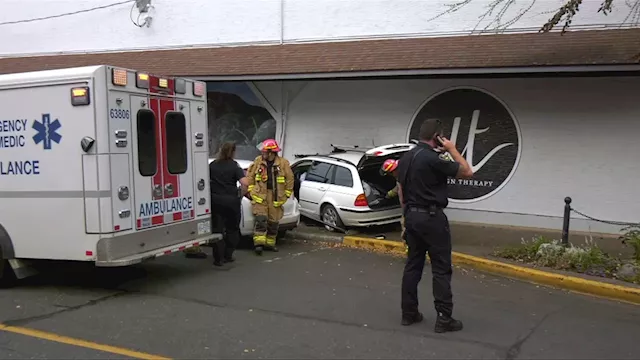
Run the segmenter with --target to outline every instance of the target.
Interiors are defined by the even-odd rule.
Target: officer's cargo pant
[[[418,284],[421,280],[427,252],[430,258],[432,273],[432,288],[435,308],[437,312],[447,316],[452,316],[453,306],[451,285],[452,271],[451,236],[447,217],[441,209],[430,210],[420,209],[409,209],[405,212],[406,240],[409,247],[409,253],[402,280],[402,289],[401,304],[403,316],[410,318],[416,316],[418,312]]]
[[[274,206],[273,190],[267,190],[267,195],[265,201],[260,204],[257,203],[253,204],[253,212],[255,219],[253,240],[255,246],[275,247],[276,243],[276,239],[278,232],[279,222],[283,216],[283,209],[282,205],[278,206]]]

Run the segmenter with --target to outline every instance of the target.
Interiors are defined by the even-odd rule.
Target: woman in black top
[[[222,266],[223,262],[232,262],[235,260],[232,255],[240,239],[240,234],[239,225],[240,221],[241,201],[242,196],[247,190],[248,184],[248,180],[244,175],[243,171],[234,159],[236,148],[235,142],[225,142],[221,147],[216,160],[209,164],[212,213],[213,221],[224,235],[224,240],[214,244],[213,248],[214,266]],[[242,194],[238,192],[237,184],[238,180],[242,186]]]

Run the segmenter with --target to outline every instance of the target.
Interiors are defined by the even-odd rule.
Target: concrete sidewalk
[[[523,239],[530,240],[536,236],[543,236],[550,239],[561,239],[561,231],[519,227],[485,225],[481,224],[462,223],[450,222],[454,250],[480,256],[489,256],[496,247],[519,244]],[[630,258],[633,254],[632,249],[623,245],[617,236],[594,233],[570,232],[569,241],[574,244],[584,244],[587,238],[592,238],[604,252],[619,255],[623,258]],[[359,229],[349,229],[347,235],[374,239],[381,234],[385,240],[394,241],[401,241],[401,232],[400,223]],[[307,234],[311,234],[315,237],[329,236],[328,238],[346,235],[339,232],[329,232],[318,222],[302,218],[299,227],[292,232],[303,237]]]

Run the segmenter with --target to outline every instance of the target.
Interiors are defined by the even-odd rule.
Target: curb
[[[328,242],[343,243],[343,236],[341,235],[322,234],[310,233],[302,231],[290,230],[285,233],[285,237],[293,240],[298,239],[313,241]]]
[[[569,290],[577,292],[640,305],[640,288],[629,287],[618,285],[534,269],[456,252],[452,252],[452,262],[457,265],[466,265],[483,271],[508,277]],[[343,240],[344,245],[356,248],[390,251],[404,254],[405,248],[402,242],[374,239],[352,236],[345,236]]]
[[[452,252],[452,262],[457,265],[466,265],[487,272],[538,284],[546,285],[581,293],[640,305],[640,288],[629,287],[592,280],[534,269],[456,252]],[[355,236],[348,236],[313,234],[293,231],[287,234],[288,237],[313,241],[338,242],[348,247],[405,254],[405,248],[403,242],[384,240],[380,240]]]

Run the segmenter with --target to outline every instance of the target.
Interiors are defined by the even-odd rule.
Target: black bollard
[[[563,225],[562,236],[562,243],[564,246],[568,246],[569,242],[568,243],[569,233],[569,225],[570,221],[571,205],[572,200],[569,196],[564,199],[565,204],[564,211]]]

